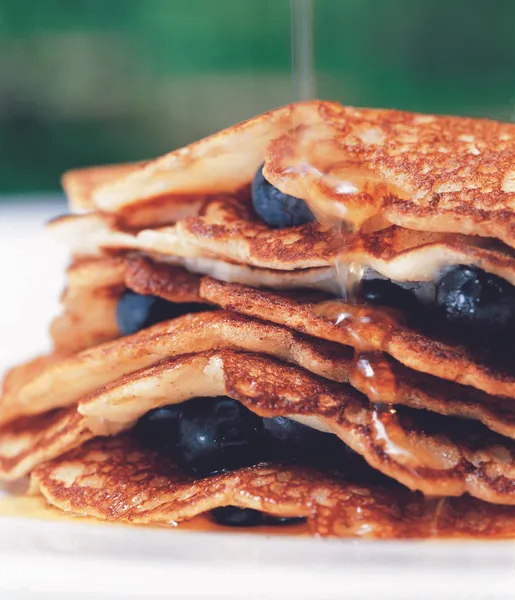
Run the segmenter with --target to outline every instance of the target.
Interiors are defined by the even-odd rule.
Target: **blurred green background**
[[[259,112],[289,102],[292,98],[290,58],[290,0],[0,0],[0,193],[57,190],[61,172],[75,166],[140,159],[155,156]],[[319,97],[357,105],[394,107],[423,111],[479,115],[511,120],[515,113],[515,0],[313,0],[315,53]]]

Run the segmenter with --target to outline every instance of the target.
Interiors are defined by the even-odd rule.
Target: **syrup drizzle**
[[[445,468],[446,461],[442,460],[422,444],[416,448],[411,447],[409,438],[399,426],[397,411],[394,405],[396,395],[397,381],[390,362],[383,354],[390,334],[398,325],[398,321],[389,311],[367,306],[361,303],[360,289],[366,265],[346,259],[346,248],[357,245],[370,229],[385,225],[374,217],[378,204],[388,191],[384,184],[371,174],[366,174],[360,169],[350,167],[343,161],[335,165],[335,156],[324,157],[324,150],[317,150],[318,166],[303,171],[308,176],[316,171],[319,176],[317,182],[330,187],[333,194],[347,197],[345,204],[326,202],[316,203],[316,193],[310,195],[315,201],[310,207],[322,223],[328,223],[340,233],[342,250],[334,264],[334,275],[339,287],[341,299],[322,302],[315,307],[315,312],[345,330],[350,338],[355,354],[350,376],[351,383],[368,397],[373,406],[371,430],[375,443],[410,470],[416,476],[418,468],[431,465],[437,468]],[[349,211],[353,203],[362,203],[360,219],[350,222],[353,230],[349,231]],[[357,222],[367,228],[355,230]],[[310,128],[308,138],[312,138],[314,130]],[[369,218],[375,219],[373,224]]]
[[[314,63],[313,7],[312,0],[290,0],[291,42],[292,91],[294,101],[308,100],[316,97],[317,91],[316,73]]]

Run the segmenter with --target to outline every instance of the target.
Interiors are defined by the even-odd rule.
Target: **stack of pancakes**
[[[72,255],[61,315],[52,322],[53,353],[11,370],[5,378],[0,405],[0,478],[10,481],[31,474],[31,492],[42,494],[50,504],[69,512],[137,523],[162,523],[185,520],[223,505],[249,508],[280,517],[305,517],[312,532],[320,535],[386,537],[475,536],[513,537],[515,531],[515,372],[509,354],[511,290],[515,280],[515,125],[489,121],[344,107],[334,103],[314,101],[292,105],[267,113],[148,163],[90,168],[67,173],[63,180],[73,214],[53,221],[49,227],[69,244]],[[152,410],[201,397],[232,397],[263,418],[285,417],[340,439],[349,463],[335,466],[334,461],[269,460],[205,477],[193,477],[178,466],[172,453],[145,446],[132,432],[137,422]],[[475,276],[501,292],[477,300],[481,316],[501,302],[506,320],[475,332],[474,310],[438,310],[443,278],[458,272]],[[250,185],[260,170],[277,194],[288,195],[314,218],[304,223],[272,228],[257,214]],[[132,333],[120,329],[119,305],[128,293],[159,298],[169,304],[168,319]],[[388,294],[363,294],[365,290],[388,289]],[[469,307],[460,287],[457,302]]]

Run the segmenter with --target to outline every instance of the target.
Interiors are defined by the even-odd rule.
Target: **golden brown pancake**
[[[154,251],[153,240],[149,252],[144,252],[147,257],[171,265],[184,267],[189,272],[200,275],[207,274],[224,281],[241,283],[255,287],[269,287],[275,289],[288,289],[311,288],[338,294],[341,290],[341,285],[335,282],[333,267],[319,267],[284,271],[254,267],[247,265],[209,256],[201,256],[202,252],[194,249],[183,254],[193,254],[188,256],[164,255]],[[104,215],[93,214],[80,216],[62,217],[53,221],[50,225],[51,231],[72,248],[72,254],[76,257],[98,258],[110,252],[120,254],[122,249],[139,249],[137,238],[133,233],[116,229],[115,221]],[[106,245],[104,250],[99,249],[99,240],[104,240]],[[153,230],[146,230],[142,233],[153,235]],[[126,252],[134,256],[135,252]],[[311,253],[309,260],[314,257]]]
[[[179,221],[172,226],[130,232],[122,226],[110,215],[94,214],[70,216],[54,220],[50,226],[53,232],[71,245],[72,252],[77,255],[95,255],[101,250],[134,250],[156,255],[180,259],[212,258],[263,269],[282,270],[310,269],[330,266],[341,249],[341,238],[337,232],[325,231],[318,225],[310,224],[294,228],[272,230],[254,216],[246,203],[229,196],[211,198],[203,204],[198,216]]]
[[[61,354],[70,354],[118,338],[120,334],[116,317],[117,302],[127,288],[144,295],[156,295],[155,290],[159,287],[159,295],[171,303],[202,303],[199,293],[200,278],[180,268],[153,263],[152,269],[143,266],[149,261],[139,257],[128,259],[117,257],[104,257],[78,260],[72,263],[67,272],[68,285],[62,296],[63,312],[51,322],[51,332],[55,350]]]
[[[93,195],[96,208],[108,212],[126,212],[163,196],[182,198],[189,196],[202,194],[233,193],[241,189],[251,181],[259,166],[263,162],[268,143],[290,129],[293,123],[299,120],[308,121],[317,117],[320,102],[312,101],[286,106],[263,114],[161,157],[125,177],[97,189]]]
[[[57,353],[50,353],[52,354],[38,356],[25,363],[15,366],[7,372],[3,378],[1,389],[2,395],[13,395],[18,394],[27,383],[37,378],[49,368],[51,368],[62,360],[63,357]]]
[[[229,348],[266,353],[286,361],[301,365],[323,376],[328,376],[341,381],[346,381],[352,356],[352,350],[329,342],[309,338],[283,327],[223,311],[216,311],[186,315],[167,322],[161,323],[132,335],[88,349],[59,361],[52,361],[48,369],[43,370],[13,389],[6,386],[0,402],[0,423],[6,423],[21,416],[37,414],[57,408],[73,405],[82,397],[122,376],[151,365],[165,358],[186,353],[222,348]]]
[[[89,167],[71,170],[63,174],[62,185],[68,198],[70,209],[75,212],[94,211],[96,207],[93,201],[93,194],[102,186],[115,181],[143,167],[147,163],[141,162]],[[197,214],[200,207],[208,196],[204,194],[169,195],[165,194],[156,197],[142,205],[134,206],[118,213],[118,221],[126,227],[154,226],[171,223]],[[248,197],[249,191],[245,188],[236,192]]]
[[[74,262],[67,270],[67,286],[61,297],[63,312],[52,321],[50,331],[56,351],[63,354],[71,354],[81,350],[116,338],[119,334],[116,318],[116,305],[125,288],[124,284],[126,264],[122,259],[112,258],[88,259]]]
[[[78,411],[85,416],[87,426],[98,435],[112,435],[131,428],[135,421],[152,409],[198,397],[228,396],[237,400],[259,415],[292,418],[315,428],[335,434],[350,448],[364,457],[370,466],[410,488],[431,496],[458,496],[466,493],[492,503],[515,504],[515,476],[513,466],[515,458],[515,442],[491,432],[479,424],[400,407],[373,407],[367,398],[348,385],[329,382],[302,369],[265,356],[225,350],[219,350],[167,359],[151,367],[123,377],[79,402]]]
[[[86,426],[85,419],[76,411],[76,405],[72,407],[34,416],[21,418],[0,428],[0,480],[9,481],[18,479],[28,474],[38,465],[48,460],[58,457],[95,436]]]
[[[344,107],[336,103],[314,101],[283,107],[237,125],[151,162],[117,181],[101,186],[94,194],[95,207],[110,212],[120,212],[130,206],[138,206],[165,194],[171,195],[231,192],[250,182],[260,163],[265,162],[264,175],[281,191],[306,200],[316,213],[341,218],[357,226],[380,216],[382,221],[417,230],[461,233],[497,238],[514,247],[515,242],[513,209],[515,188],[512,166],[515,154],[515,125],[480,119],[426,115],[390,110]]]
[[[358,237],[346,244],[340,255],[341,262],[355,263],[372,268],[383,276],[396,281],[429,281],[436,282],[440,273],[450,266],[459,265],[473,266],[498,276],[515,286],[515,253],[513,249],[494,239],[476,236],[411,230],[396,226],[392,226],[381,230]]]
[[[515,125],[482,119],[414,114],[395,110],[367,109],[340,106],[334,103],[321,103],[318,113],[321,121],[312,126],[303,124],[270,144],[265,161],[264,173],[268,180],[283,192],[306,200],[315,213],[340,217],[343,213],[347,221],[358,227],[374,217],[410,229],[469,234],[497,238],[511,246],[515,246],[515,175],[513,168],[515,157]]]
[[[414,372],[385,357],[355,354],[349,347],[303,335],[283,327],[224,311],[185,316],[166,323],[159,324],[128,337],[94,347],[73,356],[52,361],[48,367],[29,377],[24,376],[22,384],[13,390],[7,388],[0,403],[0,421],[6,422],[24,414],[36,414],[59,407],[72,405],[80,398],[124,375],[178,354],[224,348],[231,348],[264,353],[301,366],[310,371],[333,381],[350,383],[374,402],[398,404],[427,409],[444,415],[464,417],[481,421],[491,429],[510,437],[515,437],[515,406],[512,401],[493,397],[468,387],[453,384]],[[137,279],[145,290],[148,283],[144,260],[134,259]],[[170,288],[167,277],[160,280],[156,277],[151,290],[160,296],[162,283],[165,294]],[[363,360],[379,375],[371,380],[364,375]],[[159,267],[157,274],[165,275],[166,267]]]
[[[156,406],[181,402],[193,397],[226,395],[238,400],[257,413],[266,416],[287,416],[310,426],[335,433],[348,445],[363,456],[376,469],[415,489],[420,489],[430,495],[459,495],[466,491],[489,502],[510,503],[511,483],[510,464],[515,454],[514,443],[471,423],[455,426],[452,421],[419,411],[374,409],[366,399],[347,386],[334,384],[301,370],[262,356],[222,350],[181,356],[126,376],[99,390],[79,403],[79,415],[74,406],[56,412],[20,419],[4,427],[0,434],[0,475],[4,480],[20,477],[41,462],[50,459],[96,435],[111,435],[131,427],[138,418]]]
[[[311,287],[340,294],[344,291],[343,283],[336,280],[333,265],[337,259],[345,264],[355,263],[372,268],[385,277],[398,281],[437,281],[439,274],[447,267],[459,264],[473,266],[503,278],[513,285],[515,281],[515,255],[512,249],[496,240],[468,235],[416,231],[393,226],[357,237],[311,223],[298,227],[282,229],[271,229],[256,217],[250,209],[247,201],[227,196],[211,198],[203,203],[197,216],[178,221],[174,226],[129,231],[111,215],[93,214],[61,218],[50,224],[53,233],[67,243],[75,255],[95,255],[104,250],[120,250],[139,251],[163,261],[174,261],[196,272],[210,275],[220,279],[262,287],[286,288],[293,285]],[[212,261],[222,261],[227,264],[241,265],[242,276],[237,271],[228,279],[222,270],[212,266]],[[246,271],[243,267],[255,268],[255,278],[243,280]],[[272,284],[267,281],[269,271],[276,271]],[[295,273],[293,282],[289,270]]]
[[[95,206],[92,200],[92,195],[94,191],[103,185],[107,184],[127,175],[139,167],[143,166],[144,163],[123,163],[76,169],[68,171],[62,176],[62,186],[68,198],[71,208],[78,211],[85,210],[94,210]]]
[[[241,285],[224,283],[210,278],[202,278],[201,294],[206,301],[216,303],[224,308],[283,325],[312,336],[359,348],[366,351],[384,351],[410,369],[433,375],[439,378],[474,387],[491,395],[515,398],[515,375],[497,365],[492,365],[481,361],[464,346],[450,345],[412,330],[378,308],[341,304],[331,319],[318,313],[317,304],[298,302],[290,296],[285,296],[271,291],[259,290]],[[346,316],[340,323],[336,323],[336,313]]]
[[[217,507],[229,505],[255,509],[277,516],[306,517],[311,531],[314,535],[344,537],[385,538],[469,537],[508,538],[515,536],[515,508],[506,506],[491,505],[469,497],[442,499],[425,499],[422,495],[394,487],[375,485],[353,484],[340,477],[298,465],[263,464],[199,480],[184,475],[176,466],[171,458],[141,447],[129,437],[96,440],[36,469],[32,476],[32,487],[43,494],[50,504],[73,514],[88,515],[104,520],[134,523],[163,523],[180,522]]]
[[[511,368],[487,361],[466,348],[407,327],[399,314],[374,307],[319,303],[344,290],[333,269],[357,263],[395,281],[435,281],[447,267],[458,264],[473,266],[515,283],[514,227],[515,171],[511,171],[515,126],[486,121],[343,107],[315,100],[270,112],[144,165],[124,165],[71,172],[64,180],[73,207],[97,212],[58,219],[51,227],[69,240],[74,258],[63,299],[64,313],[53,322],[54,352],[12,370],[4,380],[0,410],[0,478],[17,479],[42,463],[32,480],[53,504],[74,511],[142,522],[190,516],[211,509],[213,500],[233,504],[234,494],[245,493],[267,467],[276,497],[253,497],[263,511],[273,500],[278,514],[309,517],[312,528],[325,534],[360,533],[355,523],[341,526],[355,516],[357,490],[339,477],[300,467],[258,466],[221,477],[222,491],[208,478],[205,487],[179,473],[171,462],[164,472],[155,470],[156,455],[137,449],[124,433],[150,409],[200,396],[230,396],[262,416],[283,416],[337,436],[379,472],[430,497],[470,495],[493,504],[514,504],[515,377]],[[374,535],[407,535],[408,524],[427,535],[430,514],[432,531],[442,535],[441,516],[459,530],[455,509],[471,520],[470,530],[479,530],[479,512],[497,533],[498,517],[510,532],[511,508],[487,506],[476,500],[426,502],[398,489],[388,497],[407,525],[380,516],[377,492],[365,489]],[[117,301],[126,290],[162,297],[172,302],[207,302],[230,309],[183,317],[120,339],[115,316]],[[250,201],[249,183],[263,161],[265,177],[280,190],[305,200],[320,222],[274,231],[257,218]],[[142,500],[129,515],[105,500],[105,489],[111,497]],[[340,506],[331,509],[331,526],[319,518],[331,492]],[[124,451],[128,468],[109,471]],[[143,476],[135,488],[131,460]],[[286,479],[290,501],[276,485]],[[406,518],[407,507],[419,507],[416,518]],[[86,443],[93,435],[116,437]],[[358,236],[348,233],[346,226],[361,230]],[[315,479],[323,487],[313,493]]]
[[[200,278],[184,269],[170,265],[154,263],[140,256],[133,256],[124,259],[125,266],[124,281],[126,288],[143,295],[155,295],[174,303],[204,303],[200,295]]]

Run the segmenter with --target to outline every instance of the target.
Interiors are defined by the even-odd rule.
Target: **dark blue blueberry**
[[[262,167],[260,167],[252,183],[252,200],[254,208],[259,217],[268,225],[272,228],[283,228],[299,226],[314,221],[315,217],[308,207],[305,201],[295,197],[282,193],[265,179],[262,172]]]
[[[133,433],[142,444],[153,449],[169,451],[176,447],[177,440],[178,420],[181,414],[182,406],[180,403],[175,405],[169,405],[152,410],[139,419],[134,428]]]
[[[263,525],[274,526],[283,526],[299,524],[307,520],[303,517],[277,517],[263,513],[259,511],[251,509],[241,508],[234,506],[226,506],[213,509],[210,514],[211,520],[220,525],[234,527],[254,527]]]
[[[464,326],[468,331],[508,334],[513,331],[515,324],[515,289],[506,280],[473,267],[459,265],[452,268],[443,275],[437,284],[436,301],[438,308],[442,311],[449,322]]]
[[[321,442],[325,444],[326,434],[285,417],[276,417],[272,418],[264,418],[263,423],[268,439],[266,444],[275,458],[299,458],[311,454]]]
[[[263,525],[264,521],[263,514],[259,511],[251,509],[240,508],[235,506],[224,506],[212,510],[210,514],[211,519],[216,523],[220,525],[234,527],[253,527]]]
[[[239,402],[226,397],[217,398],[197,398],[184,403],[178,425],[178,431],[176,457],[179,463],[185,471],[200,476],[206,476],[258,463],[262,458],[263,427],[262,419],[250,411]]]
[[[364,300],[373,304],[404,310],[411,310],[419,308],[419,303],[413,293],[388,279],[372,278],[374,279],[364,279],[361,283],[361,295]]]
[[[346,467],[348,454],[352,452],[337,436],[317,430],[284,417],[263,418],[264,429],[267,435],[267,447],[270,459],[275,460],[301,460],[316,464],[322,467],[335,468],[344,470]]]
[[[212,309],[211,306],[198,303],[172,303],[156,296],[138,294],[132,291],[128,290],[121,297],[118,302],[116,311],[117,323],[121,335],[130,335],[157,323],[178,317],[182,315]]]

